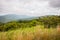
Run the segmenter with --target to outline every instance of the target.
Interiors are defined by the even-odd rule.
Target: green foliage
[[[30,27],[34,26],[32,27],[39,25],[44,25],[45,28],[52,28],[50,27],[55,28],[56,28],[59,23],[60,25],[60,16],[41,16],[43,17],[38,17],[38,19],[26,20],[13,21],[6,23],[2,24],[4,23],[0,23],[0,31],[6,31],[15,29],[22,28]]]
[[[52,27],[57,27],[57,26],[60,22],[60,17],[58,16],[45,16],[41,18],[40,18],[44,24],[46,28],[47,27],[49,28]]]
[[[13,21],[13,22],[6,23],[0,27],[0,31],[9,31],[7,30],[18,28],[18,24],[19,25],[17,22]]]

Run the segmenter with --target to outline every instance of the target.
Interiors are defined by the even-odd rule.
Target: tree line
[[[6,31],[15,29],[22,28],[30,27],[34,27],[38,25],[44,25],[44,28],[52,28],[50,27],[55,28],[56,28],[59,23],[60,26],[60,16],[56,16],[52,15],[53,16],[43,16],[30,20],[25,20],[13,21],[5,23],[0,23],[0,31]]]

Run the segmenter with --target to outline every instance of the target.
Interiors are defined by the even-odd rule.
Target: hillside
[[[26,19],[27,20],[22,19],[24,20],[20,20],[12,21],[4,23],[0,23],[1,24],[0,31],[7,31],[12,29],[23,28],[31,27],[34,26],[32,27],[39,25],[44,25],[44,28],[57,28],[58,25],[60,25],[60,16],[56,16],[52,15],[53,16],[46,16],[36,17],[30,20]],[[10,20],[16,20],[14,19],[10,18],[12,19]],[[14,16],[13,15],[13,17],[14,17]],[[7,18],[8,18],[8,17],[7,16]],[[9,21],[9,20],[8,19],[8,21]]]
[[[20,20],[12,21],[4,23],[0,23],[0,40],[60,40],[60,27],[59,29],[60,25],[60,16],[53,16],[55,15],[49,16],[50,15],[47,16],[35,17],[30,20],[28,20],[29,18],[25,20]],[[57,26],[57,25],[59,25],[58,29]]]
[[[4,22],[2,23],[9,22],[15,20],[22,20],[27,18],[31,18],[31,16],[23,15],[19,15],[13,14],[10,14],[6,15],[0,16],[0,22]]]

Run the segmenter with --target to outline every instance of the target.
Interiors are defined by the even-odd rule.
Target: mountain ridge
[[[23,19],[23,20],[27,18],[32,18],[32,16],[22,15],[11,14],[7,14],[7,15],[0,16],[0,22],[4,22],[3,23],[15,20],[19,20]]]

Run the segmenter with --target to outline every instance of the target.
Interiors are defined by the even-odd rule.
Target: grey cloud
[[[45,15],[46,12],[46,16],[49,12],[49,15],[53,13],[55,14],[58,12],[54,10],[56,9],[55,8],[53,9],[50,7],[49,6],[48,2],[49,4],[49,0],[1,0],[3,1],[0,0],[0,9],[1,7],[0,11],[3,11],[0,13],[4,14],[2,13],[6,14],[5,13],[7,14],[12,13],[17,14],[15,13],[19,14],[30,15],[37,15],[35,16],[41,15]],[[52,5],[54,0],[53,1],[51,0],[50,3],[51,7],[52,6],[54,5]],[[2,5],[1,3],[2,1]],[[52,2],[52,3],[51,4],[51,2]],[[56,6],[54,6],[54,7],[55,7]],[[51,9],[50,10],[50,8],[51,8]],[[50,12],[51,12],[51,13],[50,14]],[[55,12],[56,13],[54,13],[54,12]]]
[[[52,7],[56,7],[59,8],[60,6],[60,0],[50,0],[50,4]]]
[[[21,2],[26,2],[37,1],[48,1],[46,0],[18,0]]]
[[[39,0],[42,1],[49,1],[47,0]]]

